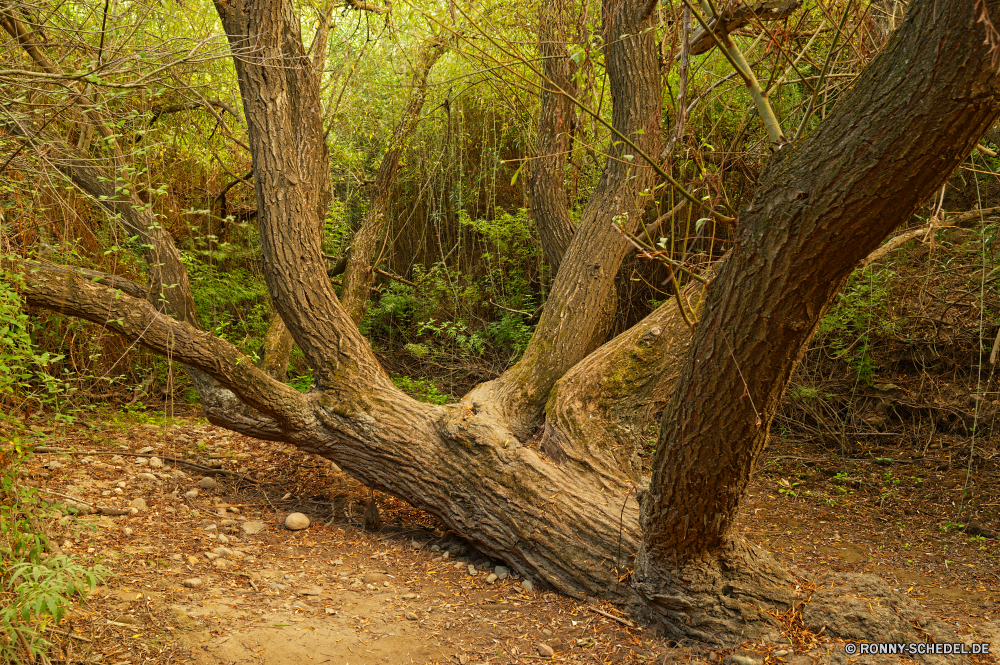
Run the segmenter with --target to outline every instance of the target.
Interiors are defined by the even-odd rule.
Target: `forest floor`
[[[163,422],[110,415],[68,427],[35,427],[21,440],[35,445],[38,453],[22,467],[45,499],[69,503],[70,499],[128,512],[124,515],[51,513],[46,527],[60,550],[108,567],[113,574],[51,634],[56,644],[51,655],[66,662],[149,665],[228,663],[368,665],[378,663],[626,663],[718,661],[735,652],[670,648],[608,603],[577,601],[537,587],[529,591],[515,574],[489,583],[487,574],[503,562],[487,560],[442,529],[434,518],[390,497],[378,495],[384,527],[368,533],[360,525],[369,491],[327,461],[281,444],[256,441],[212,426],[192,415]],[[875,573],[953,626],[967,642],[990,642],[1000,651],[998,539],[1000,492],[995,463],[978,458],[971,470],[952,463],[969,440],[941,435],[920,454],[887,445],[851,459],[823,449],[801,449],[776,437],[753,481],[740,524],[748,537],[800,572],[847,571]],[[789,625],[787,645],[745,643],[736,652],[761,663],[825,663],[844,645]],[[308,514],[312,525],[298,532],[285,529],[284,520],[292,511]],[[554,656],[540,656],[540,645],[551,647]],[[962,531],[974,516],[979,527]]]

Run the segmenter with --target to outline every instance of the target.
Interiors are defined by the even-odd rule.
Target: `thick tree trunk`
[[[769,598],[781,595],[781,572],[742,542],[732,526],[754,467],[766,444],[770,423],[794,367],[821,318],[854,267],[928,198],[966,157],[1000,110],[1000,77],[992,67],[974,4],[961,0],[918,0],[911,5],[904,25],[821,126],[803,140],[778,152],[765,172],[753,204],[743,214],[737,244],[707,291],[705,307],[671,403],[664,416],[650,487],[642,503],[643,543],[632,584],[647,600],[647,609],[675,632],[692,636],[721,635],[739,636],[745,629],[741,603],[726,605],[737,596]],[[990,15],[1000,16],[1000,1],[987,2]]]
[[[401,118],[396,127],[388,149],[383,157],[372,188],[368,208],[361,226],[353,237],[348,262],[344,271],[341,301],[354,322],[360,325],[370,298],[370,293],[374,280],[373,261],[377,260],[378,240],[387,231],[388,223],[387,210],[403,151],[419,120],[427,94],[427,84],[430,71],[445,51],[445,42],[435,38],[425,44],[418,55],[410,86],[410,98]]]

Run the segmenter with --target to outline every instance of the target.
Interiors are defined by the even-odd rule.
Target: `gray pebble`
[[[522,581],[522,588],[527,592],[532,592],[534,589],[533,585],[531,581],[527,579]],[[740,665],[745,665],[744,663]]]
[[[217,481],[213,478],[209,476],[204,476],[199,482],[199,486],[201,489],[210,490],[217,488]]]
[[[414,621],[418,619],[418,617],[413,611],[405,613],[405,618],[408,620]]]
[[[191,588],[198,588],[202,586],[202,580],[199,578],[192,578],[182,581],[183,586]]]
[[[496,566],[493,572],[496,575],[497,579],[502,581],[506,579],[509,575],[509,568],[502,566]]]

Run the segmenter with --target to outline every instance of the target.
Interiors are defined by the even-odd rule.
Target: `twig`
[[[89,643],[93,641],[89,638],[82,636],[63,631],[61,631],[51,627],[46,627],[46,630],[51,632],[71,638],[77,640]]]
[[[591,611],[611,619],[631,628],[635,629],[637,627],[630,621],[597,608],[588,605],[586,608]]]
[[[53,495],[59,497],[78,503],[85,505],[104,515],[109,515],[113,516],[130,514],[130,511],[121,509],[102,506],[98,506],[78,498],[63,494],[50,490],[42,488],[35,488],[40,492]]]
[[[406,279],[387,271],[383,270],[379,268],[375,267],[373,271],[384,276],[388,277],[393,280],[400,282],[413,287],[418,287],[418,284],[412,281]]]

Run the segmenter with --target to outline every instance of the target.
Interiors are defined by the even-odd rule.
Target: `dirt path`
[[[64,501],[69,497],[127,514],[52,515],[51,538],[64,550],[107,565],[115,575],[63,624],[55,655],[71,662],[128,663],[227,663],[364,665],[378,663],[527,663],[541,659],[567,663],[627,663],[713,661],[730,654],[695,648],[673,648],[636,627],[613,605],[567,599],[504,572],[501,561],[487,561],[446,532],[430,517],[392,498],[379,496],[383,529],[370,534],[359,527],[368,491],[328,462],[278,444],[259,442],[187,418],[172,426],[107,423],[61,430],[37,428],[38,444],[61,450],[36,455],[28,464],[29,478],[48,500]],[[997,541],[941,528],[942,516],[929,496],[913,509],[915,492],[904,493],[887,477],[891,496],[872,495],[868,465],[841,476],[830,474],[828,461],[788,450],[775,452],[755,481],[743,520],[750,538],[765,545],[791,566],[811,572],[827,569],[877,572],[974,640],[1000,643],[995,601],[1000,593]],[[843,662],[842,646],[788,625],[789,646],[745,644],[738,652],[758,662]],[[285,529],[283,520],[298,510],[311,516],[311,526],[298,532]],[[981,502],[989,504],[992,479],[979,477]],[[944,490],[945,480],[928,478],[924,490]],[[994,514],[982,509],[983,524],[996,526]],[[876,479],[886,479],[883,467],[876,467]]]

